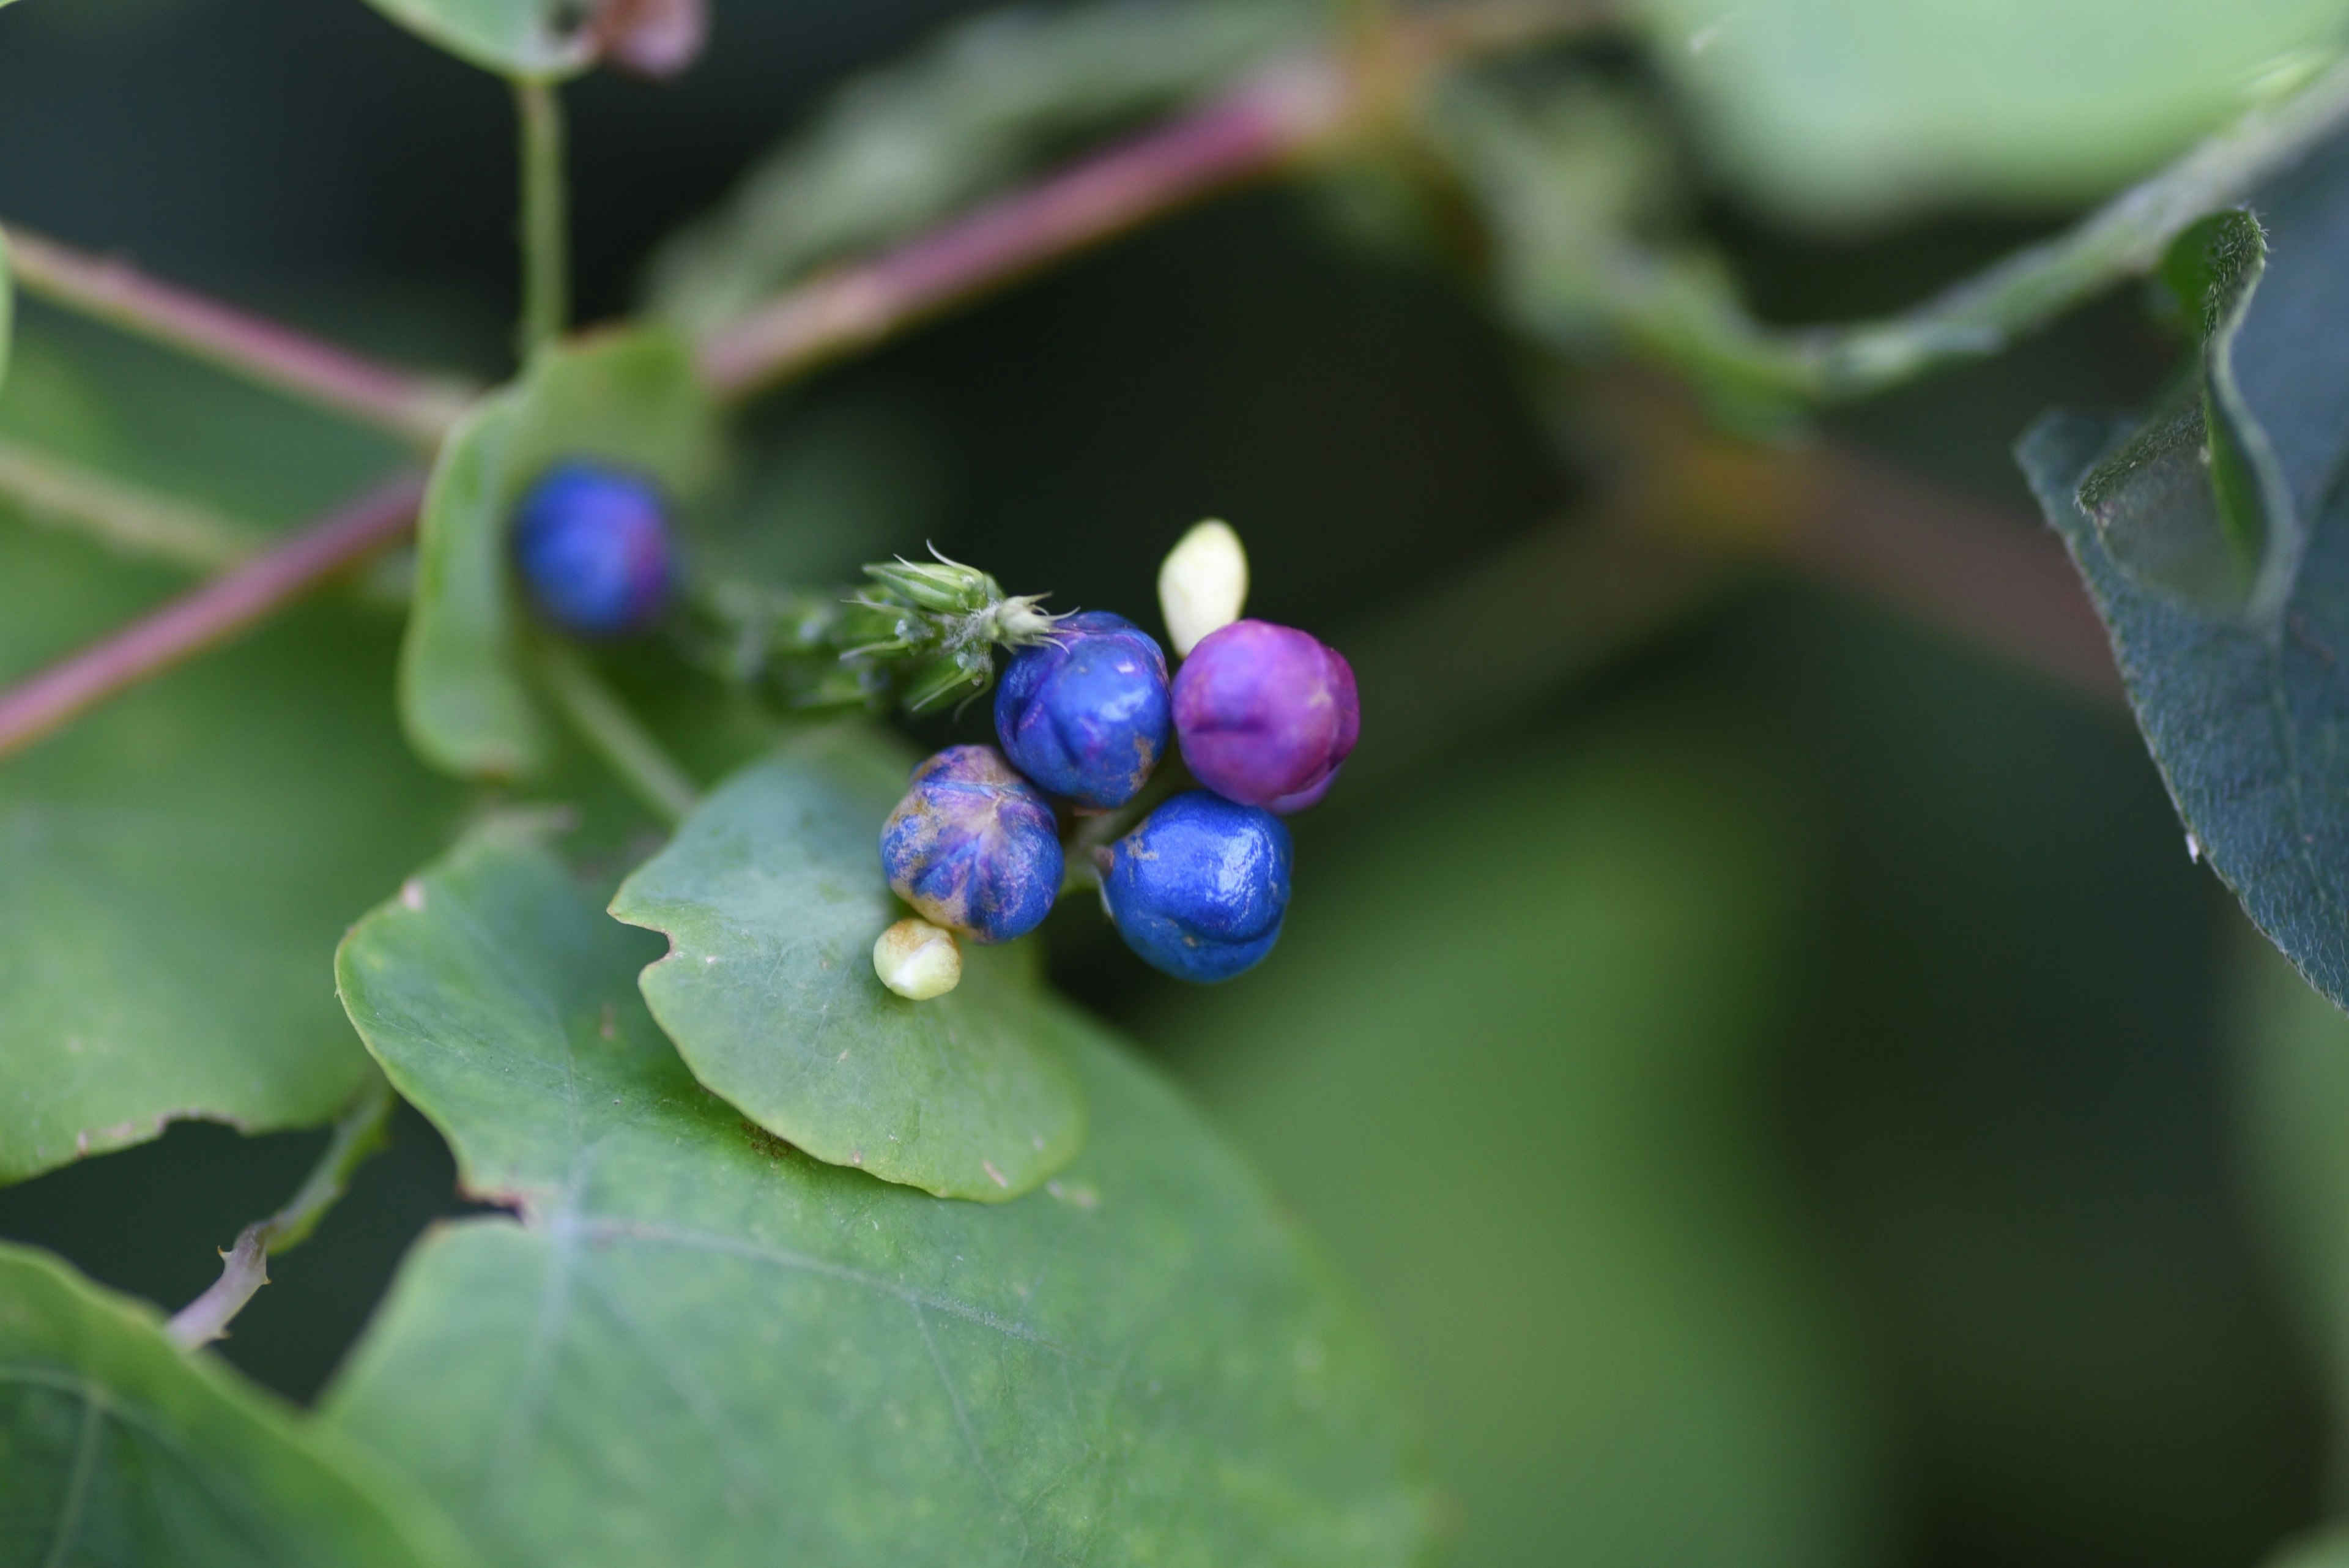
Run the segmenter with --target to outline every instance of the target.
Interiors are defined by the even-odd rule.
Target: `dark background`
[[[2247,1563],[2318,1511],[2320,1434],[2313,1376],[2271,1298],[2230,1143],[2231,994],[2240,922],[2216,882],[2189,863],[2175,818],[2125,716],[1863,607],[1789,582],[1759,581],[1604,670],[1299,822],[1299,943],[1317,886],[1413,823],[1445,820],[1485,777],[1574,774],[1629,734],[1713,736],[1754,770],[1705,779],[1721,794],[1766,794],[1787,860],[1784,920],[1740,1106],[1768,1170],[1785,1180],[1807,1272],[1867,1421],[1867,1558],[1886,1563],[2083,1567]],[[1488,322],[1467,279],[1342,244],[1313,192],[1259,192],[1218,202],[1065,268],[796,393],[753,421],[761,450],[781,454],[877,442],[891,551],[928,537],[1022,589],[1142,613],[1158,555],[1196,516],[1229,516],[1249,541],[1260,613],[1349,639],[1557,511],[1573,494],[1521,398],[1522,351]],[[512,302],[511,120],[503,88],[399,33],[354,0],[33,0],[0,12],[0,215],[384,350],[499,375]],[[940,3],[720,3],[711,56],[674,89],[599,78],[573,88],[578,294],[585,317],[623,312],[649,244],[713,199],[824,87],[969,6]],[[292,1189],[318,1141],[181,1126],[155,1144],[0,1191],[0,1233],[55,1248],[100,1280],[175,1307],[212,1278],[212,1251]],[[2126,297],[2106,301],[1996,365],[1944,377],[1851,414],[1845,431],[2030,523],[2005,448],[2042,406],[2137,399],[2168,355]],[[309,1244],[282,1258],[224,1354],[297,1400],[320,1386],[419,1226],[458,1207],[448,1155],[420,1117],[403,1112],[395,1140]],[[1894,306],[2054,221],[1978,216],[1826,247],[1721,205],[1709,214],[1767,315],[1799,321]],[[1206,1024],[1113,943],[1064,914],[1051,930],[1061,981],[1217,1090]],[[1566,1487],[1545,1537],[1513,1545],[1480,1524],[1474,1480],[1458,1479],[1462,1561],[1680,1563],[1671,1549],[1585,1542]],[[867,545],[854,518],[807,550],[838,570]],[[1392,1283],[1337,1245],[1376,1312]],[[1569,1413],[1536,1412],[1521,1442],[1537,1452]],[[1493,1347],[1500,1362],[1546,1354],[1538,1333]],[[1559,994],[1558,1041],[1571,1043],[1576,997]],[[1659,985],[1704,986],[1662,957]],[[1566,1049],[1532,1028],[1524,1053]]]

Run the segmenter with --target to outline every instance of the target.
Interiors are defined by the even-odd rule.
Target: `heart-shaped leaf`
[[[303,1568],[451,1568],[472,1560],[435,1509],[346,1440],[283,1408],[212,1357],[187,1354],[163,1336],[152,1310],[96,1289],[43,1253],[0,1244],[0,1562],[131,1568],[161,1563],[231,1563]]]
[[[480,67],[509,77],[552,81],[574,75],[594,63],[595,50],[591,24],[597,6],[589,0],[368,0],[379,12],[440,47]]]
[[[1073,1156],[1083,1137],[1083,1099],[1052,1041],[1055,1031],[1023,949],[964,948],[965,982],[947,997],[916,1003],[891,994],[873,974],[872,943],[901,913],[878,867],[877,836],[905,784],[909,759],[856,725],[810,734],[716,790],[662,851],[625,882],[611,909],[617,919],[667,934],[671,951],[643,973],[644,997],[698,1078],[767,1129],[812,1155],[945,1196],[1001,1201],[1033,1189]]]
[[[410,740],[428,762],[461,776],[502,779],[543,774],[552,757],[554,736],[537,704],[525,659],[529,624],[510,570],[509,517],[522,493],[553,463],[581,457],[650,476],[675,500],[689,495],[709,478],[715,450],[715,418],[683,340],[664,332],[612,333],[542,353],[521,380],[481,403],[444,441],[421,513],[416,594],[400,665],[400,712]]]
[[[1373,1349],[1226,1150],[1161,1083],[1068,1007],[1038,1002],[1037,1017],[1084,1084],[1094,1112],[1087,1151],[1048,1189],[1000,1207],[943,1201],[792,1151],[696,1084],[651,1021],[635,982],[657,941],[607,919],[552,855],[510,826],[490,827],[353,931],[337,967],[350,1014],[395,1083],[452,1140],[467,1186],[513,1200],[521,1219],[475,1220],[426,1240],[327,1401],[329,1418],[419,1480],[502,1565],[771,1564],[1253,1563],[1371,1568],[1415,1559],[1422,1512],[1399,1461],[1398,1421]]]
[[[2231,267],[2194,258],[2246,240],[2240,217],[2189,232],[2170,272],[2211,284],[2209,333],[2189,395],[2144,423],[2075,415],[2050,416],[2026,435],[2018,453],[2050,518],[2064,535],[2109,629],[2137,719],[2191,838],[2258,924],[2327,997],[2349,1005],[2349,493],[2338,487],[2349,434],[2349,142],[2324,149],[2255,203],[2272,250],[2246,298],[2223,298]]]

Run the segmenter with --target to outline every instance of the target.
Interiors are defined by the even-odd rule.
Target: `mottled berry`
[[[1291,842],[1287,826],[1266,810],[1237,804],[1207,791],[1190,791],[1165,801],[1112,848],[1102,888],[1110,914],[1127,945],[1151,965],[1175,977],[1203,983],[1222,981],[1246,971],[1265,957],[1278,939],[1291,889]]]
[[[1341,656],[1304,631],[1244,618],[1204,638],[1182,665],[1172,689],[1174,724],[1184,760],[1199,782],[1230,800],[1284,813],[1301,809],[1321,798],[1359,739],[1359,698],[1351,668]]]
[[[906,794],[884,826],[880,841],[881,862],[891,888],[926,919],[985,944],[1010,940],[1035,928],[1050,912],[1062,879],[1063,857],[1052,810],[1040,793],[1013,770],[993,747],[964,744],[939,752],[915,769]]]
[[[565,463],[548,472],[523,495],[515,514],[513,545],[522,577],[533,601],[551,622],[575,634],[595,638],[621,637],[647,629],[659,618],[670,597],[676,569],[675,550],[663,498],[654,486],[639,477],[585,463]]]
[[[1170,721],[1169,688],[1164,656],[1154,639],[1123,618],[1105,612],[1081,612],[1057,622],[1050,641],[1021,649],[1013,655],[998,688],[995,714],[999,743],[1013,763],[1040,787],[1081,805],[1107,809],[1125,803],[1139,791],[1165,751]]]

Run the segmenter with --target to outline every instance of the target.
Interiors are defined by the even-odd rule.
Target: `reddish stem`
[[[126,261],[88,254],[12,225],[7,233],[13,271],[25,289],[182,350],[226,369],[423,444],[435,445],[472,395],[465,386],[387,366],[256,315],[148,275]]]
[[[70,656],[0,694],[0,758],[26,747],[88,709],[266,618],[337,574],[402,538],[412,525],[425,489],[423,478],[409,473],[387,482],[363,493],[284,543],[178,598],[105,640]]]
[[[739,397],[874,342],[914,322],[1208,194],[1274,171],[1342,128],[1360,99],[1333,62],[1314,60],[1271,72],[1206,108],[1118,144],[875,258],[821,275],[705,337],[698,358],[704,379],[721,396]]]

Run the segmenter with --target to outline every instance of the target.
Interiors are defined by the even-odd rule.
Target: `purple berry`
[[[1063,857],[1052,810],[1040,793],[1012,769],[993,747],[963,744],[938,753],[916,768],[905,794],[885,825],[880,840],[881,863],[892,888],[925,918],[985,944],[1010,940],[1034,929],[1050,911],[1062,878]]]
[[[1124,618],[1106,612],[1081,612],[1060,620],[1050,640],[1021,649],[1012,656],[998,690],[995,715],[999,742],[1013,764],[1043,789],[1087,806],[1107,808],[1124,804],[1139,791],[1165,751],[1171,714],[1165,659],[1156,641]]]
[[[1300,810],[1321,798],[1359,739],[1359,698],[1351,668],[1341,656],[1304,631],[1244,618],[1212,633],[1198,643],[1177,672],[1172,688],[1174,726],[1185,761],[1199,782],[1230,800],[1284,813]]]
[[[523,581],[545,618],[567,631],[592,638],[616,638],[645,630],[660,618],[672,591],[675,553],[662,496],[652,484],[637,477],[579,462],[549,470],[523,496],[515,514],[513,545]]]
[[[1278,940],[1290,895],[1292,851],[1288,827],[1267,810],[1240,805],[1206,791],[1189,791],[1167,800],[1112,847],[1102,886],[1104,902],[1127,946],[1155,968],[1178,978],[1206,983],[1230,978],[1259,962]]]

